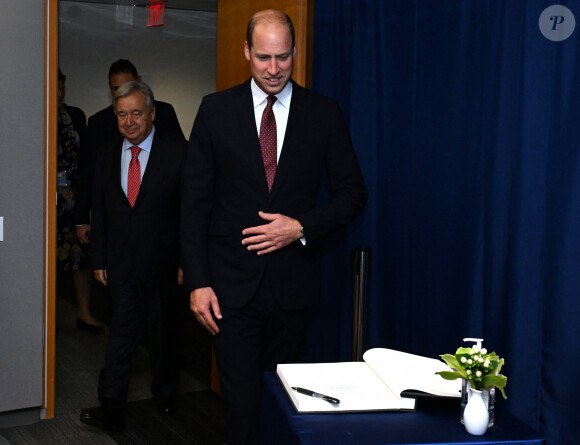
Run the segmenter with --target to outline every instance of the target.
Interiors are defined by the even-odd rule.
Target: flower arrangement
[[[453,380],[461,378],[471,382],[472,388],[476,390],[489,389],[496,387],[500,390],[504,399],[507,399],[504,389],[507,382],[507,377],[500,374],[501,369],[504,364],[504,359],[500,359],[495,352],[488,353],[486,349],[475,343],[471,348],[461,347],[457,349],[455,355],[445,354],[440,356],[453,371],[442,371],[435,373],[447,380]]]

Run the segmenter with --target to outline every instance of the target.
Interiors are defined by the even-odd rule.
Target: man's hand
[[[102,284],[106,286],[107,284],[107,272],[106,270],[96,269],[98,270],[94,270],[94,276],[96,280],[102,283]]]
[[[217,297],[211,287],[206,287],[193,290],[190,295],[190,308],[198,321],[210,334],[214,335],[218,333],[219,329],[213,318],[221,319],[222,317]]]
[[[179,267],[178,270],[178,276],[177,281],[178,285],[183,285],[183,272],[182,268]]]
[[[76,236],[79,242],[83,244],[89,244],[90,242],[90,224],[86,224],[84,225],[76,226],[75,228]]]
[[[242,235],[250,235],[241,242],[246,246],[248,250],[255,251],[259,255],[270,253],[285,247],[303,236],[301,229],[302,226],[298,220],[279,214],[274,214],[266,213],[259,211],[259,217],[269,222],[263,225],[247,228],[242,231]]]

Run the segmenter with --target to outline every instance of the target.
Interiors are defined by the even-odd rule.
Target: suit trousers
[[[305,336],[310,313],[309,309],[286,311],[281,308],[274,298],[273,288],[265,277],[256,294],[248,304],[241,308],[220,307],[223,319],[217,321],[219,332],[214,338],[214,345],[220,380],[220,388],[225,410],[228,435],[228,445],[255,445],[260,443],[263,374],[267,371],[275,371],[277,363],[297,362]]]
[[[153,378],[151,388],[153,395],[158,396],[172,395],[176,393],[179,381],[179,350],[183,317],[183,308],[180,289],[176,283],[155,287],[143,287],[135,279],[131,278],[127,283],[109,286],[112,308],[109,337],[106,351],[105,366],[99,377],[98,393],[100,402],[106,410],[121,412],[125,409],[131,371],[136,359],[140,338],[145,331],[149,352],[151,369]]]

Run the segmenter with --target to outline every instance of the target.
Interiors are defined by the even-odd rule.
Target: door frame
[[[56,165],[57,151],[57,87],[58,65],[58,0],[45,0],[45,113],[44,133],[45,157],[45,203],[44,207],[45,223],[44,264],[44,341],[44,379],[42,414],[43,418],[49,419],[54,417],[55,393],[55,323],[56,271]]]

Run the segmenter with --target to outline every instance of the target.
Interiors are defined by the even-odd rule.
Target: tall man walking
[[[182,202],[182,252],[185,288],[191,291],[190,305],[198,321],[213,335],[222,395],[226,411],[229,445],[259,443],[262,375],[265,370],[274,370],[277,363],[296,361],[306,329],[309,310],[319,299],[319,260],[316,248],[320,241],[358,216],[366,204],[367,192],[345,122],[335,101],[304,89],[291,80],[295,48],[293,25],[288,16],[280,11],[267,10],[254,14],[248,25],[244,54],[250,65],[252,77],[242,85],[204,97],[191,131]],[[320,205],[318,200],[323,173],[327,178],[330,200]]]

